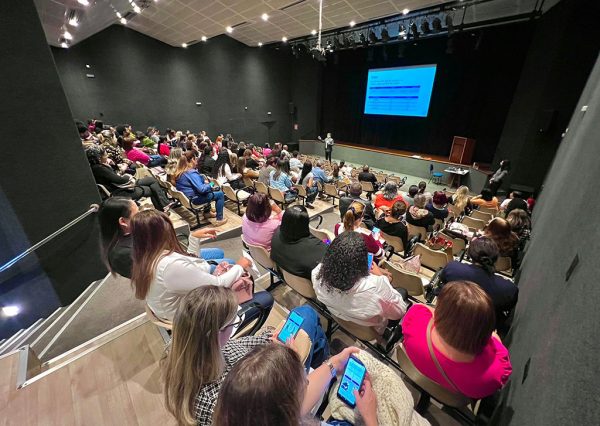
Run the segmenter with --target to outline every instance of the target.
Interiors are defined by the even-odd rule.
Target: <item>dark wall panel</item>
[[[600,208],[600,198],[595,196],[600,178],[598,135],[600,131],[600,60],[598,60],[569,125],[570,130],[562,142],[546,179],[543,192],[534,212],[534,227],[532,239],[522,265],[519,283],[520,293],[513,326],[507,340],[513,366],[513,375],[492,424],[509,425],[586,425],[597,424],[600,417],[597,380],[600,343],[598,336],[600,289],[598,285],[600,248],[597,212]],[[589,106],[586,113],[580,111],[584,105]]]
[[[195,131],[205,129],[212,136],[218,133],[232,133],[236,139],[262,144],[267,141],[268,130],[261,122],[275,121],[270,132],[271,142],[278,140],[287,142],[291,140],[292,119],[288,111],[288,104],[291,100],[290,85],[290,52],[286,49],[250,48],[226,36],[215,37],[206,43],[197,43],[185,49],[172,47],[122,26],[115,25],[69,49],[52,48],[66,93],[75,117],[84,120],[90,118],[102,118],[105,122],[115,124],[126,122],[141,130],[153,124],[162,129],[167,127]],[[85,78],[88,73],[94,74],[95,78]],[[203,102],[201,107],[196,106],[196,102]]]
[[[99,196],[80,143],[62,87],[34,5],[32,0],[0,2],[0,55],[2,62],[0,69],[0,127],[2,131],[1,145],[5,154],[0,159],[1,208],[2,214],[0,235],[3,239],[0,254],[1,265],[20,252],[50,234],[88,209],[91,203],[99,202]],[[38,251],[24,262],[0,276],[0,304],[16,303],[24,307],[23,313],[10,323],[3,323],[0,334],[5,336],[19,326],[27,326],[29,321],[46,315],[56,308],[59,300],[63,304],[69,303],[94,280],[101,278],[105,271],[99,259],[97,231],[93,215]]]
[[[477,139],[475,161],[491,163],[519,77],[532,31],[531,24],[514,24],[480,31],[456,34],[449,40],[446,36],[393,45],[347,50],[331,55],[323,70],[322,97],[322,132],[331,131],[337,140],[440,155],[449,155],[452,139],[456,135]],[[368,70],[372,68],[418,65],[421,64],[438,64],[428,118],[363,115],[364,100]]]

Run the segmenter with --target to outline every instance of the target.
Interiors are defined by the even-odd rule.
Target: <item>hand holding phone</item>
[[[303,322],[304,322],[304,318],[294,311],[291,311],[283,326],[277,336],[277,339],[282,343],[287,343],[289,339],[294,339],[297,335],[300,329]]]
[[[352,355],[351,355],[348,360],[338,389],[337,396],[345,403],[353,409],[356,405],[356,396],[355,392],[358,392],[362,387],[367,371],[365,366],[359,359]]]
[[[368,267],[368,271],[371,271],[372,267],[373,259],[373,255],[372,253],[368,253],[368,257],[367,261]]]
[[[367,374],[364,379],[363,385],[360,390],[354,391],[354,395],[356,399],[356,406],[366,426],[377,425],[377,399],[372,387],[371,381],[369,375]]]

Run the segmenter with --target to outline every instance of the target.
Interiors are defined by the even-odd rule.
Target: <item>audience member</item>
[[[237,161],[237,171],[241,174],[242,178],[247,179],[251,179],[253,180],[258,178],[259,174],[259,172],[251,168],[247,167],[247,162],[245,157],[239,157]]]
[[[426,191],[427,183],[424,181],[420,181],[418,184],[418,193],[421,194],[425,195],[425,196],[427,200],[427,204],[432,199],[432,195],[431,193]]]
[[[265,143],[263,148],[262,151],[262,155],[265,157],[269,157],[267,156],[271,155],[272,150],[269,143]]]
[[[361,172],[358,174],[358,178],[359,182],[371,182],[375,190],[378,190],[379,186],[376,176],[371,171],[370,173],[369,167],[368,165],[364,165]]]
[[[234,366],[256,347],[263,346],[281,346],[273,341],[273,337],[268,330],[258,335],[230,339],[236,330],[242,323],[234,294],[230,289],[213,286],[203,286],[189,291],[182,300],[175,315],[172,339],[162,363],[165,405],[180,425],[217,425],[221,423],[213,421],[213,413],[219,397],[219,390]],[[312,357],[306,360],[317,369],[328,356],[329,352],[325,335],[319,324],[319,318],[315,311],[307,305],[293,310],[304,319],[302,329],[307,333],[312,343]]]
[[[434,219],[439,219],[443,221],[448,217],[449,212],[447,207],[448,201],[446,194],[442,191],[435,191],[433,195],[432,200],[426,205],[426,209],[433,215]]]
[[[404,249],[408,247],[408,231],[403,219],[407,209],[405,203],[398,201],[396,201],[386,215],[380,218],[376,223],[377,227],[383,232],[388,235],[398,237],[402,240]]]
[[[243,152],[243,156],[238,154],[238,158],[244,158],[246,162],[246,166],[251,169],[254,170],[258,169],[260,167],[260,163],[258,162],[256,158],[253,157],[252,152],[251,150],[247,149],[246,148]]]
[[[310,208],[314,208],[313,203],[318,194],[318,189],[316,185],[312,171],[312,164],[310,161],[306,161],[303,166],[298,182],[306,189],[307,196],[305,202],[306,207]]]
[[[272,171],[269,176],[269,186],[279,190],[283,193],[286,203],[294,201],[297,197],[297,191],[293,187],[293,183],[289,175],[290,171],[288,161],[279,159],[276,164],[277,164],[276,170]]]
[[[340,173],[341,173],[343,178],[351,178],[352,170],[353,170],[351,166],[350,165],[346,165],[345,161],[341,160],[339,166]],[[359,180],[361,180],[360,177]]]
[[[342,220],[351,203],[355,201],[358,201],[364,204],[365,208],[362,222],[366,225],[369,230],[371,230],[375,224],[375,214],[371,201],[361,198],[362,192],[362,185],[358,182],[353,182],[349,187],[348,195],[340,198],[339,204],[340,217]]]
[[[463,185],[459,187],[455,193],[450,197],[449,202],[455,206],[458,210],[464,212],[464,214],[470,214],[472,207],[469,194],[469,188]]]
[[[290,160],[291,156],[288,150],[288,145],[283,145],[281,150],[280,153],[280,158]]]
[[[345,232],[334,239],[328,248],[321,263],[312,272],[312,282],[318,300],[324,304],[332,314],[344,320],[375,328],[381,335],[390,320],[400,320],[406,312],[407,304],[402,297],[391,285],[388,277],[373,260],[369,270],[367,246],[359,234],[354,232]]]
[[[190,290],[202,286],[213,285],[231,288],[253,263],[243,256],[227,271],[220,276],[211,275],[211,265],[205,260],[185,253],[177,239],[174,228],[168,216],[154,210],[147,210],[137,213],[131,220],[131,230],[133,237],[133,262],[131,280],[137,299],[144,300],[157,317],[172,322],[176,310],[181,300]],[[268,310],[274,301],[270,293],[263,291],[255,294],[252,300],[241,305],[248,306],[253,302]],[[247,322],[259,314],[261,308],[253,308],[246,318]]]
[[[487,208],[494,209],[498,210],[499,206],[499,201],[492,193],[489,188],[485,188],[481,190],[481,194],[470,199],[470,203],[474,206]]]
[[[512,281],[495,274],[495,264],[499,255],[498,247],[492,239],[487,237],[478,237],[470,241],[468,248],[468,254],[473,264],[462,263],[455,261],[450,262],[442,271],[440,277],[443,283],[458,281],[467,281],[472,282],[480,286],[488,295],[491,299],[495,309],[496,325],[496,329],[500,329],[504,326],[508,313],[513,309],[517,302],[518,294],[518,288]]]
[[[512,233],[511,225],[504,219],[497,217],[489,222],[485,227],[482,234],[492,239],[498,247],[500,256],[505,257],[509,257],[512,259],[516,259],[519,243],[519,238],[513,231]]]
[[[239,173],[232,173],[230,163],[230,159],[229,154],[225,148],[221,148],[219,153],[217,159],[214,164],[211,176],[217,180],[220,185],[228,184],[232,186],[232,188],[237,189],[243,186],[241,182],[242,175]]]
[[[396,201],[400,201],[406,204],[403,198],[398,192],[398,185],[392,181],[388,181],[384,186],[382,192],[376,195],[374,204],[376,209],[387,210],[391,209],[391,208]]]
[[[523,194],[518,191],[513,191],[511,194],[511,198],[508,203],[504,207],[505,217],[507,217],[512,211],[516,209],[520,209],[526,212],[528,211],[528,206],[527,201],[523,199]]]
[[[302,169],[303,165],[302,161],[298,158],[299,154],[298,151],[293,151],[292,156],[293,157],[289,160],[290,164],[290,168],[299,172]]]
[[[245,213],[242,219],[242,232],[244,240],[249,244],[261,246],[270,251],[271,249],[271,242],[274,234],[281,224],[283,212],[276,204],[271,202],[266,194],[256,192],[249,197]]]
[[[182,192],[189,198],[191,203],[199,205],[215,201],[216,219],[215,226],[221,226],[227,222],[227,218],[224,217],[224,195],[222,191],[213,191],[212,187],[196,169],[196,160],[190,152],[186,152],[179,160],[178,166],[173,178],[175,182],[176,189]],[[205,217],[212,217],[213,215],[208,208],[205,211]]]
[[[324,163],[320,160],[316,162],[316,166],[312,169],[314,179],[318,181],[322,184],[328,183],[332,181],[332,178],[327,176],[325,172],[322,168]]]
[[[169,155],[165,169],[166,174],[168,178],[173,175],[176,171],[179,160],[183,154],[183,150],[180,148],[172,148]]]
[[[157,166],[166,165],[167,161],[166,159],[160,155],[153,154],[149,155],[144,152],[140,149],[134,147],[134,139],[130,138],[124,138],[122,141],[123,146],[122,146],[125,152],[128,159],[134,163],[138,162],[148,167],[153,167]]]
[[[425,208],[427,200],[426,195],[420,193],[415,196],[414,201],[414,205],[409,207],[406,216],[406,222],[412,225],[425,228],[428,230],[432,227],[435,222],[434,218],[431,212]]]
[[[414,205],[414,197],[419,193],[419,189],[417,185],[411,185],[408,190],[408,192],[406,192],[404,196],[404,200],[407,205],[407,207]]]
[[[531,232],[531,220],[527,211],[520,209],[514,209],[507,215],[506,220],[510,225],[512,231],[516,234],[519,239],[519,249],[521,252],[524,248],[527,241],[529,240]]]
[[[360,226],[361,225],[365,210],[365,205],[359,201],[353,201],[348,208],[343,217],[342,222],[335,225],[334,229],[334,233],[336,237],[347,231],[354,231],[360,234],[366,244],[368,252],[374,256],[374,261],[378,262],[382,259],[384,252],[382,242],[375,238],[375,237],[371,231]]]
[[[198,172],[206,176],[211,176],[215,164],[215,160],[212,157],[212,153],[213,151],[211,146],[206,146],[203,152],[197,161],[197,168]]]
[[[264,163],[259,171],[258,181],[268,186],[270,185],[270,177],[271,173],[276,171],[275,165],[278,160],[274,157],[268,157]]]
[[[295,205],[287,208],[284,212],[280,228],[275,231],[271,244],[271,259],[282,269],[292,274],[305,278],[310,279],[312,271],[321,260],[327,248],[323,242],[311,234],[309,228],[309,216],[305,206]]]
[[[451,391],[460,393],[470,398],[479,399],[491,395],[504,386],[510,377],[512,370],[508,351],[493,332],[495,325],[494,307],[492,301],[482,288],[472,282],[450,282],[444,286],[438,298],[435,310],[424,304],[414,304],[404,317],[402,324],[404,339],[403,344],[408,356],[417,369],[432,380]]]

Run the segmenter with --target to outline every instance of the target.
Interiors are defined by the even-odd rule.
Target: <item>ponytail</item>
[[[345,230],[349,231],[353,231],[355,227],[355,222],[363,217],[364,211],[364,205],[359,202],[355,201],[351,203],[348,209],[344,215],[343,220],[343,225]]]

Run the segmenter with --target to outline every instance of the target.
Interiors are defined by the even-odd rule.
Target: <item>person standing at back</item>
[[[489,187],[491,192],[494,197],[501,186],[505,177],[509,174],[510,170],[510,160],[505,159],[500,162],[500,167],[489,180]]]

